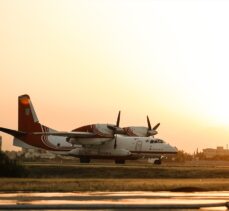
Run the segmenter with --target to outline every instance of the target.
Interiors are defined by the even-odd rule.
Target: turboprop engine
[[[157,134],[158,134],[157,129],[160,125],[160,123],[157,123],[152,129],[150,121],[148,115],[147,117],[147,121],[148,127],[143,127],[135,126],[127,127],[123,128],[125,132],[126,135],[131,136],[140,136],[144,137],[153,136]]]
[[[129,126],[131,127],[127,127],[123,128],[128,136],[136,136],[145,137],[149,135],[148,133],[148,129],[147,127],[133,126]],[[150,134],[152,135],[156,135],[157,134],[156,130],[154,134]]]
[[[105,150],[90,148],[76,148],[72,150],[68,153],[68,154],[72,156],[85,156],[83,155],[90,156],[118,156],[123,157],[131,155],[131,152],[127,150],[123,149],[113,149]]]

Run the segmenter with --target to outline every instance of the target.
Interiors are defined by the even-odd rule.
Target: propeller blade
[[[151,124],[148,116],[147,114],[147,118],[148,130],[149,130],[153,129],[151,127]]]
[[[153,130],[155,130],[155,132],[160,125],[160,123],[159,123],[157,124],[153,127]]]
[[[119,111],[116,124],[116,127],[119,127],[120,121],[120,119],[121,111]]]
[[[120,123],[120,121],[121,111],[119,111],[116,123],[116,125],[112,125],[108,124],[107,127],[111,130],[113,131],[113,135],[118,134],[125,134],[125,133],[124,129],[119,127]]]
[[[120,123],[120,119],[121,111],[119,111],[116,123],[116,127],[114,131],[115,140],[114,145],[114,149],[118,148],[117,147],[117,136],[116,132],[117,134],[117,130],[119,127]]]
[[[117,147],[117,135],[115,135],[115,136],[114,149],[118,148]]]

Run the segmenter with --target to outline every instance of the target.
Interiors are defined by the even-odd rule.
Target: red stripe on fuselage
[[[68,147],[70,148],[62,147],[54,147],[54,145],[50,145],[50,143],[47,138],[47,136],[43,135],[35,135],[31,132],[28,132],[27,135],[20,137],[20,140],[31,146],[39,148],[46,150],[53,151],[68,151],[74,148],[75,147]],[[48,128],[38,123],[33,123],[31,130],[35,132],[44,132],[48,130],[41,127]]]

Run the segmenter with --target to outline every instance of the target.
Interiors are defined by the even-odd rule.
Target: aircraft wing
[[[73,131],[75,132],[68,132],[62,131],[64,132],[35,132],[31,134],[36,135],[40,135],[51,136],[49,135],[55,136],[59,136],[71,138],[91,138],[96,137],[96,134],[88,132],[79,132]]]
[[[96,137],[96,134],[88,132],[60,132],[54,131],[56,132],[34,132],[31,134],[36,135],[43,135],[47,136],[51,135],[56,136],[60,136],[72,138],[91,138]],[[7,128],[0,127],[0,131],[11,135],[17,137],[23,136],[28,134],[28,133],[20,131],[14,130]]]

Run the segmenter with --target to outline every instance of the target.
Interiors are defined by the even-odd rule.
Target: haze
[[[40,122],[58,130],[67,131],[86,124],[95,123],[115,123],[118,111],[122,110],[121,126],[141,125],[146,126],[146,114],[150,116],[152,124],[161,122],[157,136],[185,151],[192,152],[198,148],[225,146],[229,143],[229,104],[228,95],[229,85],[228,81],[229,59],[229,1],[160,1],[118,1],[114,0],[98,1],[66,1],[36,0],[18,1],[0,0],[0,68],[1,78],[0,85],[1,91],[0,126],[17,129],[17,96],[23,94],[29,94],[38,115]],[[18,149],[12,146],[12,137],[3,134],[3,150],[9,150]]]

